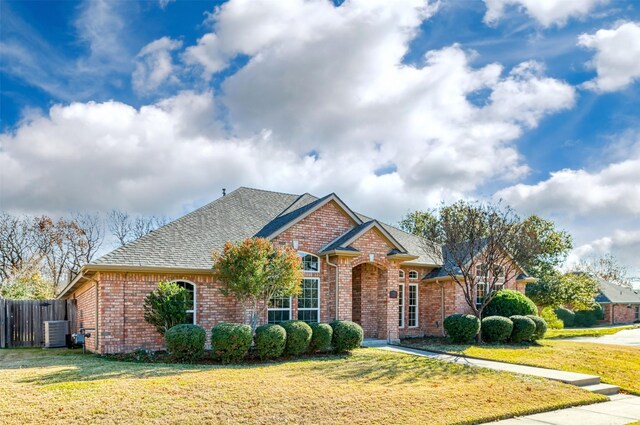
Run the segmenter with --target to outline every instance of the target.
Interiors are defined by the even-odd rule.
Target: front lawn
[[[602,382],[620,386],[623,391],[640,395],[640,380],[638,380],[638,371],[640,371],[640,348],[627,346],[598,344],[556,340],[543,340],[534,345],[484,345],[480,346],[443,344],[443,339],[409,339],[403,340],[403,345],[418,348],[464,354],[469,356],[500,361],[589,374],[600,375]]]
[[[625,325],[627,326],[611,327],[600,327],[602,328],[595,327],[587,329],[573,329],[569,328],[563,329],[549,329],[545,335],[546,339],[566,338],[581,337],[597,337],[614,334],[620,331],[637,327],[637,325]]]
[[[568,385],[541,379],[440,362],[415,356],[372,349],[359,349],[349,356],[316,358],[277,363],[226,366],[150,364],[120,362],[67,350],[5,349],[0,352],[0,423],[139,423],[321,423],[471,423],[601,401],[605,398]]]

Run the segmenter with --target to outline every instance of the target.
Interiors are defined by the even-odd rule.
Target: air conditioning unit
[[[44,321],[44,328],[45,348],[66,347],[66,336],[69,330],[69,322],[63,320],[59,321]]]

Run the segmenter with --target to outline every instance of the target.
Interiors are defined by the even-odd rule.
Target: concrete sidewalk
[[[384,350],[404,353],[454,363],[503,371],[535,376],[558,381],[584,388],[586,390],[606,395],[617,394],[619,389],[617,386],[600,383],[600,376],[540,368],[494,361],[470,358],[456,355],[435,353],[406,347],[396,346],[385,346],[377,348]]]
[[[491,424],[510,425],[539,425],[543,424],[564,425],[619,425],[628,424],[640,420],[640,397],[628,395],[618,395],[611,397],[612,401],[564,409],[494,422]]]
[[[442,361],[509,372],[536,376],[559,381],[578,386],[590,391],[608,395],[614,393],[610,397],[611,401],[541,413],[494,422],[492,424],[511,425],[620,425],[632,423],[640,420],[640,397],[618,394],[618,387],[606,384],[601,384],[599,376],[547,369],[458,356],[454,355],[436,353],[399,346],[376,347],[388,351],[410,354]]]
[[[640,328],[633,329],[629,329],[621,331],[611,335],[605,335],[598,337],[577,337],[564,339],[565,341],[584,342],[606,344],[622,345],[640,347]]]

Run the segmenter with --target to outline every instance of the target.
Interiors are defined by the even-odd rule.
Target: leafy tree
[[[502,276],[515,276],[519,271],[519,264],[529,264],[533,259],[542,254],[542,245],[531,221],[522,221],[512,208],[501,203],[466,202],[462,200],[450,205],[443,205],[437,210],[410,213],[400,224],[402,228],[415,234],[421,238],[423,250],[433,258],[442,258],[444,249],[447,261],[443,261],[443,270],[463,290],[464,298],[473,314],[480,320],[484,309],[494,296]],[[479,282],[486,284],[484,290],[485,296],[476,304]],[[476,339],[481,343],[481,332]]]
[[[158,332],[164,336],[167,330],[176,325],[185,323],[187,316],[186,310],[187,296],[187,290],[174,282],[161,282],[158,283],[158,288],[146,296],[143,304],[145,321],[154,326]]]
[[[296,251],[288,247],[276,248],[267,240],[262,238],[250,239],[236,243],[228,242],[221,252],[215,251],[213,255],[213,266],[214,276],[223,286],[220,291],[226,296],[232,296],[243,305],[245,320],[255,332],[259,318],[263,316],[268,306],[269,299],[276,297],[297,296],[300,290],[300,283],[302,278],[301,261]]]
[[[53,299],[55,295],[55,291],[53,285],[43,277],[37,268],[31,268],[22,272],[16,273],[9,279],[5,281],[0,289],[0,297],[8,299],[39,300]]]

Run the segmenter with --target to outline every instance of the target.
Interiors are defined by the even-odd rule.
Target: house
[[[640,290],[629,287],[618,285],[600,278],[596,278],[599,285],[599,293],[596,297],[595,301],[602,305],[604,312],[604,321],[611,324],[616,324],[640,322]]]
[[[158,349],[163,346],[163,339],[143,318],[143,299],[163,280],[176,281],[188,290],[191,298],[188,320],[209,330],[220,321],[242,322],[242,308],[234,299],[223,296],[212,276],[212,253],[229,241],[237,241],[251,237],[265,237],[280,246],[291,246],[302,256],[304,273],[300,297],[272,299],[262,322],[278,322],[291,319],[327,322],[337,319],[353,320],[363,327],[366,338],[376,338],[394,341],[407,336],[443,335],[442,321],[447,315],[469,311],[462,290],[442,270],[441,260],[424,255],[417,237],[353,211],[335,193],[319,198],[308,194],[296,195],[246,188],[240,188],[84,266],[78,275],[64,288],[58,298],[77,299],[79,326],[92,329],[86,348],[99,353],[125,352],[139,348]],[[504,276],[504,286],[524,292],[526,276]]]

